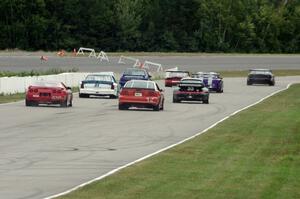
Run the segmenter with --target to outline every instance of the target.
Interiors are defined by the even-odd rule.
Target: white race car
[[[86,79],[80,82],[79,89],[79,97],[82,98],[87,98],[91,96],[91,95],[96,96],[108,96],[111,98],[117,98],[118,96],[119,88],[118,90],[118,85],[116,81],[115,76],[113,72],[100,72],[98,73],[92,73],[88,75],[87,75]]]

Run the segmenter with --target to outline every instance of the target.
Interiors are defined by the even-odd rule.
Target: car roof
[[[156,83],[154,81],[150,80],[140,80],[135,79],[127,81],[130,82],[147,82]]]
[[[147,88],[140,88],[143,89],[147,89],[150,84],[151,84],[155,87],[153,88],[156,88],[156,82],[149,80],[131,80],[127,81],[124,87],[127,88],[135,88],[133,87],[127,87],[127,85],[132,84],[132,86],[136,83],[145,83],[147,84]]]

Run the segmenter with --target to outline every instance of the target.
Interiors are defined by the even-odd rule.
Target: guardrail
[[[90,73],[61,73],[63,74],[52,75],[36,76],[16,77],[17,76],[11,77],[4,77],[0,78],[0,93],[9,94],[20,93],[25,92],[25,91],[28,86],[36,81],[42,80],[51,81],[56,81],[63,82],[68,86],[72,87],[74,86],[78,86],[80,81],[81,81]]]

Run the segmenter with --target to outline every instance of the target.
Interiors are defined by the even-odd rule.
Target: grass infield
[[[12,102],[15,102],[20,101],[25,99],[25,93],[21,93],[11,94],[5,95],[2,93],[0,93],[0,104]],[[73,94],[77,92],[79,92],[79,87],[72,87]]]
[[[300,94],[300,84],[289,87],[291,88],[274,96],[257,105],[246,110],[221,123],[203,135],[120,171],[115,174],[93,183],[60,198],[61,199],[98,199],[102,198],[125,199],[144,198],[142,199],[165,198],[179,199],[186,198],[192,199],[197,198],[272,198],[300,198]]]

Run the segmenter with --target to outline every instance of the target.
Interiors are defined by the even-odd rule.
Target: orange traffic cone
[[[74,48],[73,51],[73,56],[76,56],[77,55],[76,48]]]

